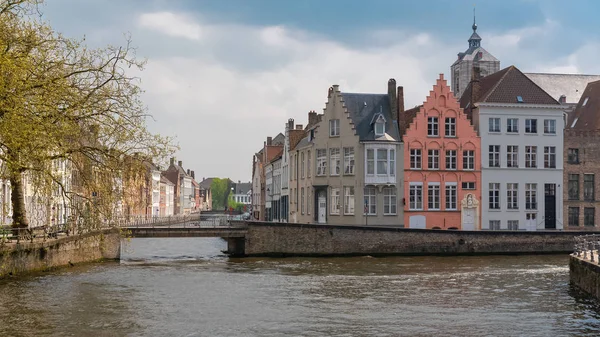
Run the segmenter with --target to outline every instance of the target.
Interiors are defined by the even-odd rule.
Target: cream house
[[[328,98],[322,119],[308,135],[308,143],[300,142],[299,148],[306,150],[303,161],[301,153],[298,168],[299,175],[312,178],[312,187],[303,189],[299,183],[298,190],[300,210],[305,209],[305,218],[310,218],[316,223],[356,225],[403,225],[402,193],[403,189],[403,148],[398,126],[398,99],[395,79],[388,82],[388,94],[345,93],[339,90],[339,86],[335,85],[329,89]]]

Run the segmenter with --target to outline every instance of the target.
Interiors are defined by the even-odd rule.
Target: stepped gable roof
[[[472,88],[473,82],[470,82],[460,100],[460,105],[464,110],[471,103],[479,102],[492,103],[505,103],[514,104],[518,103],[529,104],[554,105],[559,105],[558,101],[540,87],[517,68],[514,66],[510,66],[495,73],[480,79],[479,82],[479,98],[475,98],[475,102],[471,102]],[[522,99],[521,103],[518,99],[519,95]]]
[[[581,98],[574,110],[569,116],[566,127],[568,129],[593,131],[600,130],[600,81],[596,81],[594,82],[588,83],[582,94]]]
[[[419,112],[423,105],[421,104],[410,109],[406,110],[402,113],[402,117],[404,121],[404,124],[405,128],[402,135],[403,137],[406,133],[406,129],[407,130],[414,119]]]
[[[358,135],[360,141],[369,141],[376,140],[372,123],[376,119],[376,115],[381,114],[386,121],[386,133],[394,139],[399,141],[400,137],[397,123],[394,123],[395,118],[392,114],[387,94],[346,93],[342,91],[341,95],[350,118],[354,125],[356,134]]]

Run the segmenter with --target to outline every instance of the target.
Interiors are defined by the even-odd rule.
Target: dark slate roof
[[[521,96],[523,100],[522,104],[536,104],[559,105],[558,101],[540,87],[517,68],[514,66],[510,66],[495,73],[480,79],[479,84],[480,88],[478,97],[474,98],[475,102],[498,103],[519,103],[516,96]],[[471,102],[471,106],[472,83],[469,83],[460,100],[460,104],[463,109]]]
[[[593,131],[600,130],[600,81],[597,81],[588,83],[575,109],[569,116],[566,128],[577,130],[582,130]]]
[[[252,183],[236,183],[235,185],[234,183],[234,188],[235,194],[247,194],[252,188]]]
[[[272,146],[279,145],[283,146],[285,141],[285,136],[281,133],[280,132],[277,136],[272,139],[272,143],[270,144],[274,145]]]
[[[161,174],[160,181],[161,183],[166,184],[174,185],[175,184],[168,179],[168,178]]]
[[[382,113],[386,121],[386,133],[400,142],[400,137],[398,129],[398,124],[393,122],[395,119],[391,111],[387,94],[344,93],[341,93],[346,108],[355,127],[356,134],[358,135],[360,141],[368,141],[375,140],[373,125],[370,124],[375,114]]]
[[[309,137],[307,136],[300,140],[300,141],[295,147],[296,149],[300,149],[310,144]]]
[[[199,184],[200,188],[205,189],[210,189],[212,182],[214,178],[209,178],[202,180]]]

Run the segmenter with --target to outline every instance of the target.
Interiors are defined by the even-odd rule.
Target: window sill
[[[505,135],[519,135],[519,132],[518,131],[514,132],[510,132],[509,131],[505,132]]]
[[[499,131],[488,131],[488,134],[501,135],[501,132]]]
[[[339,216],[340,214],[339,213],[335,214],[331,213],[328,215],[335,216]]]
[[[520,209],[508,209],[505,211],[510,212],[520,212]]]
[[[423,209],[410,209],[409,207],[409,211],[423,211]]]
[[[440,136],[438,135],[427,135],[428,138],[440,138]]]
[[[411,166],[410,170],[422,170],[422,168],[412,168]]]
[[[525,132],[524,135],[529,136],[537,136],[540,135],[536,132],[537,133],[531,133]]]
[[[489,212],[501,212],[501,209],[488,209]]]
[[[547,136],[557,136],[557,134],[555,133],[545,133],[542,135]]]
[[[345,213],[342,215],[347,216],[354,216],[354,213]]]
[[[328,137],[333,138],[339,138],[340,137],[339,133],[338,135],[331,135]]]
[[[387,216],[397,216],[397,213],[391,213],[387,214],[385,213],[382,215]]]
[[[453,138],[453,139],[458,137],[455,135],[445,135],[445,138]]]

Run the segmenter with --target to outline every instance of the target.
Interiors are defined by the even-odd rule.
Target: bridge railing
[[[121,224],[120,227],[133,228],[131,227],[139,228],[143,227],[146,228],[171,227],[196,228],[200,227],[205,228],[227,227],[232,228],[245,228],[247,227],[245,222],[236,218],[236,217],[228,215],[214,215],[212,216],[203,216],[201,217],[197,216],[189,218],[190,217],[183,217],[168,219],[164,219],[167,221],[141,221],[129,222]]]
[[[578,236],[574,237],[574,255],[585,260],[592,262],[598,263],[600,258],[599,252],[600,246],[600,235],[595,234],[586,235]]]
[[[177,215],[158,217],[157,216],[153,217],[140,216],[138,217],[123,217],[112,220],[111,222],[113,226],[122,227],[139,227],[143,226],[166,225],[185,224],[200,221],[201,217],[200,213],[195,213],[193,214]]]
[[[67,236],[75,234],[82,234],[81,230],[79,231],[75,228],[70,228],[65,224],[58,224],[50,226],[41,226],[29,228],[14,228],[6,226],[0,228],[0,245],[7,243],[33,242],[38,240],[45,241],[48,239],[54,239],[60,236]]]

